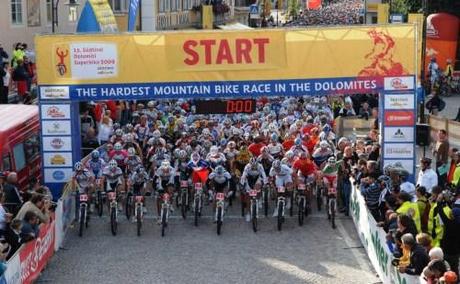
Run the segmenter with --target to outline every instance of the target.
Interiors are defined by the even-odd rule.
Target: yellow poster
[[[212,11],[213,6],[211,5],[202,5],[202,28],[205,29],[213,29],[213,9]]]
[[[186,31],[165,33],[74,35],[38,35],[35,42],[37,57],[38,79],[40,85],[125,84],[146,83],[205,82],[299,80],[325,78],[354,78],[415,75],[415,25],[386,26],[364,26],[286,30]]]
[[[98,22],[101,28],[101,32],[117,32],[118,30],[117,23],[112,10],[107,0],[89,0],[89,2],[92,8]]]
[[[416,14],[408,14],[408,23],[411,23],[416,24],[417,32],[417,70],[421,70],[422,51],[423,31],[423,27],[424,15],[420,13]]]
[[[378,12],[377,19],[377,23],[380,24],[388,24],[389,16],[389,5],[387,4],[378,4],[377,7],[377,14]]]

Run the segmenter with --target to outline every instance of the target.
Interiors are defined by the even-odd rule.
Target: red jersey
[[[265,146],[267,146],[263,143],[251,143],[253,144],[249,145],[248,150],[254,157],[258,157],[261,153],[261,148]]]
[[[289,151],[292,147],[294,145],[294,141],[293,139],[289,139],[289,140],[284,141],[282,144],[285,151]]]
[[[316,170],[316,165],[309,159],[298,159],[294,162],[293,167],[293,169],[296,170],[300,170],[303,176],[306,177],[310,175],[315,173],[317,169]]]

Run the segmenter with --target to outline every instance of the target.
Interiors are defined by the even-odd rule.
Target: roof
[[[34,117],[38,115],[38,106],[34,105],[10,104],[0,104],[0,132],[2,132],[19,125],[25,121]]]

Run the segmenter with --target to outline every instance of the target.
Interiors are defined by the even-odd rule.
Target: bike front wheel
[[[283,216],[283,210],[282,205],[279,204],[278,207],[278,212],[277,227],[278,231],[281,231],[282,230]]]
[[[222,219],[223,209],[220,205],[217,209],[217,235],[220,235],[221,233],[222,225],[223,221]]]
[[[332,199],[330,203],[330,207],[331,223],[333,229],[337,228],[336,227],[335,220],[335,218],[336,203],[335,199]]]
[[[299,226],[303,226],[305,214],[304,209],[305,211],[304,204],[304,200],[302,199],[300,199],[298,206],[298,220]]]
[[[137,221],[136,219],[137,223],[137,236],[139,236],[141,235],[142,219],[142,206],[138,206],[136,211]]]
[[[253,230],[255,232],[257,232],[258,221],[257,218],[257,202],[252,202],[251,208],[252,216],[251,215]]]
[[[79,235],[81,238],[83,234],[83,230],[85,226],[86,220],[86,211],[84,206],[81,206],[80,209],[80,222],[79,231]]]
[[[165,208],[164,208],[162,212],[161,229],[161,235],[163,238],[165,234],[165,230],[167,225],[167,210],[169,209]]]
[[[110,212],[111,230],[113,236],[114,234],[114,237],[117,233],[117,225],[116,214],[117,214],[116,210],[117,210],[116,206],[110,208]]]

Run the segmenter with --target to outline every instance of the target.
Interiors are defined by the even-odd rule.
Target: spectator
[[[442,188],[439,186],[435,186],[432,191],[430,206],[430,210],[428,218],[428,234],[430,234],[433,240],[432,247],[439,247],[444,233],[444,225],[441,220],[439,215],[439,211],[437,208],[438,204],[437,201],[438,197],[442,192]],[[451,210],[447,206],[442,209],[445,210],[446,215],[450,215]]]
[[[10,212],[14,215],[18,212],[23,203],[23,200],[20,192],[17,186],[17,175],[15,172],[11,172],[7,177],[7,182],[4,186],[5,198],[5,204],[4,204],[8,210]]]
[[[411,198],[411,200],[415,200],[416,192],[416,190],[415,185],[408,180],[409,174],[410,173],[406,170],[402,168],[399,168],[398,170],[398,174],[400,178],[400,191],[401,193],[404,192],[408,194]]]
[[[33,65],[33,64],[27,56],[24,56],[24,67],[26,71],[28,76],[27,79],[27,91],[31,91],[31,87],[32,85],[33,79],[35,76],[35,71]]]
[[[111,120],[110,117],[106,116],[104,116],[99,126],[98,137],[98,141],[100,145],[106,144],[108,140],[109,141],[111,134],[112,136],[113,129],[112,131],[112,126],[110,123]]]
[[[3,192],[4,192],[4,188],[5,180],[6,177],[4,172],[0,171],[0,191]]]
[[[21,240],[20,235],[22,228],[22,221],[20,220],[14,219],[16,220],[12,220],[7,229],[5,236],[5,238],[9,244],[10,244],[11,248],[9,255],[8,254],[7,259],[11,258],[18,249],[20,248],[21,244]]]
[[[432,92],[432,97],[427,101],[426,106],[426,107],[429,111],[429,113],[436,116],[442,110],[445,105],[445,103],[439,96],[437,92],[433,91]]]
[[[3,95],[2,96],[0,99],[1,100],[0,103],[2,103],[7,104],[8,102],[9,88],[11,80],[11,71],[8,62],[3,62],[2,67],[2,68],[4,71],[5,75],[2,76],[1,86]]]
[[[453,271],[459,276],[458,265],[459,267],[460,249],[460,188],[457,188],[456,193],[456,199],[452,211],[448,205],[449,200],[443,193],[439,194],[437,198],[437,205],[435,209],[435,214],[438,213],[444,227],[444,233],[440,242],[440,246],[444,252],[445,259],[450,265]]]
[[[364,120],[368,120],[371,115],[371,110],[370,110],[368,102],[363,102],[361,108],[359,110],[359,115],[360,117],[366,119]]]
[[[422,276],[424,276],[427,281],[432,281],[428,283],[437,283],[434,281],[437,281],[440,277],[444,275],[445,271],[446,271],[450,270],[450,266],[444,259],[444,254],[441,248],[437,247],[430,249],[429,254],[430,261],[428,264],[423,270]],[[441,262],[442,264],[441,265],[436,262]]]
[[[420,186],[416,188],[416,191],[417,203],[421,218],[421,228],[422,232],[428,232],[427,225],[428,227],[428,219],[430,208],[430,204],[428,200],[425,187],[421,186]]]
[[[21,43],[17,43],[13,51],[13,55],[11,63],[12,68],[16,68],[17,64],[18,66],[18,61],[20,60],[22,61],[25,54],[24,50],[23,52],[23,47]]]
[[[1,239],[0,242],[0,276],[2,276],[5,272],[7,268],[7,266],[6,259],[9,253],[10,249],[10,245],[3,239]]]
[[[448,169],[450,170],[448,172],[447,183],[451,183],[455,185],[457,185],[458,181],[460,177],[460,164],[459,166],[460,158],[459,160],[460,154],[457,148],[452,148],[450,152],[450,160]],[[458,167],[458,170],[457,175],[454,175],[457,169]]]
[[[352,101],[350,97],[346,97],[344,100],[344,105],[339,112],[339,116],[343,117],[350,116],[356,116],[355,110],[353,109],[353,105]]]
[[[425,157],[421,159],[421,169],[419,173],[417,181],[417,185],[422,186],[425,188],[427,193],[431,194],[432,189],[433,187],[438,185],[438,177],[436,173],[432,168],[431,170],[431,164],[432,160],[429,158]]]
[[[5,233],[7,228],[7,224],[11,221],[12,215],[6,211],[3,205],[5,198],[4,193],[2,192],[0,192],[0,236],[4,236]]]
[[[26,202],[19,211],[16,216],[15,219],[22,220],[27,212],[33,212],[38,219],[41,223],[47,223],[50,221],[49,210],[49,204],[48,200],[46,200],[43,194],[34,194],[31,199],[31,200]]]
[[[438,131],[436,144],[435,145],[433,153],[433,156],[435,159],[436,170],[438,175],[438,183],[440,186],[444,186],[446,180],[447,174],[447,169],[445,173],[439,173],[439,169],[446,165],[447,165],[448,160],[449,156],[449,143],[447,138],[447,134],[446,130],[442,129]]]
[[[382,220],[379,209],[379,201],[382,189],[380,185],[376,182],[378,177],[374,174],[368,174],[368,176],[361,180],[360,189],[361,193],[366,201],[366,204],[374,218],[378,223]]]
[[[416,236],[416,242],[422,246],[422,248],[423,246],[428,254],[432,248],[432,244],[431,246],[432,241],[431,237],[428,234],[424,233],[418,233]]]
[[[0,63],[2,63],[6,61],[7,61],[7,60],[9,57],[8,53],[4,50],[3,46],[0,43]]]
[[[417,203],[411,201],[412,199],[410,195],[405,192],[400,192],[398,199],[400,206],[396,211],[396,213],[401,214],[406,214],[412,218],[416,226],[418,232],[422,231],[421,230],[420,214]]]
[[[20,237],[22,243],[25,243],[30,241],[34,239],[38,236],[39,232],[38,219],[37,215],[33,212],[31,211],[27,211],[29,212],[26,212],[22,221]]]
[[[80,117],[81,133],[82,137],[84,137],[87,133],[88,129],[91,128],[95,129],[96,127],[96,125],[93,118],[89,113],[89,109],[87,108],[86,108]]]
[[[98,141],[94,128],[93,129],[92,127],[87,130],[86,134],[83,138],[82,143],[84,156],[88,155],[92,150],[97,148],[99,145]]]
[[[428,263],[429,261],[429,257],[427,253],[423,247],[416,243],[413,234],[404,234],[401,238],[403,248],[410,250],[410,262],[408,266],[399,266],[399,272],[408,274],[413,275],[420,275]]]
[[[27,83],[30,78],[30,77],[23,60],[19,59],[17,62],[17,64],[16,68],[14,68],[12,77],[13,81],[15,81],[17,85],[17,90],[20,101],[24,101],[27,94],[29,90],[27,88]]]

